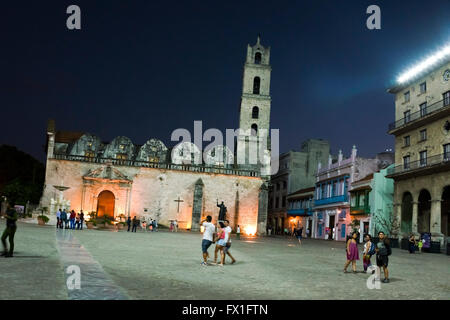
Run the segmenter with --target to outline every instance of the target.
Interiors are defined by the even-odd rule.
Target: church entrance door
[[[114,214],[115,200],[114,194],[110,191],[106,190],[100,193],[98,197],[97,213],[97,217],[101,217],[105,216],[109,217],[114,218]]]

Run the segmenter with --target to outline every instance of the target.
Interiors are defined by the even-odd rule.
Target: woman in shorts
[[[225,247],[226,247],[225,234],[226,236],[225,226],[223,222],[219,222],[219,226],[217,236],[217,241],[215,249],[214,258],[214,264],[216,264],[218,251],[220,251],[221,259],[220,263],[217,265],[222,266],[223,266],[225,258],[224,246]]]

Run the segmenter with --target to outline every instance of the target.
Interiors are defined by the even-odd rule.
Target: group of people
[[[127,220],[127,224],[128,228],[127,232],[130,232],[130,228],[131,228],[131,232],[136,232],[137,228],[140,224],[142,229],[145,231],[148,229],[153,232],[153,231],[157,231],[158,225],[157,221],[151,218],[148,224],[146,220],[141,221],[143,222],[139,221],[135,215],[132,220],[130,216],[129,216]]]
[[[231,234],[232,230],[229,225],[229,220],[219,221],[216,227],[212,222],[212,216],[208,216],[201,223],[204,229],[202,241],[202,246],[203,262],[200,264],[203,266],[207,266],[208,264],[209,253],[208,252],[209,247],[214,243],[216,244],[214,252],[214,261],[211,263],[214,265],[223,266],[225,263],[225,257],[228,255],[232,260],[231,264],[235,264],[236,260],[231,254],[230,250],[231,246]],[[220,251],[220,261],[221,262],[217,263],[218,254]]]
[[[60,209],[56,212],[57,220],[56,228],[78,230],[83,230],[84,216],[83,210],[80,211],[80,213],[77,213],[73,210],[67,213],[65,209],[62,210]]]
[[[424,242],[424,241],[425,240],[421,239],[418,241],[416,241],[414,234],[411,234],[409,240],[409,244],[408,249],[411,254],[416,252],[415,251],[418,249],[421,254]]]
[[[365,241],[363,253],[363,264],[364,272],[370,272],[374,273],[376,270],[372,268],[371,259],[372,255],[376,255],[376,264],[379,272],[383,267],[384,277],[383,283],[389,283],[388,258],[392,252],[389,240],[381,230],[378,234],[379,241],[375,245],[370,234],[366,234],[364,238]],[[346,256],[347,260],[344,266],[344,273],[346,273],[349,265],[352,264],[352,269],[353,273],[357,273],[356,268],[356,261],[359,260],[359,254],[357,244],[357,240],[359,236],[359,232],[354,232],[351,237],[347,240],[346,247]]]

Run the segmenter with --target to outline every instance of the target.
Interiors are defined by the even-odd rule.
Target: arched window
[[[256,106],[254,106],[252,110],[252,118],[254,119],[258,119],[259,117],[259,108]]]
[[[259,52],[258,51],[255,55],[255,64],[261,64],[261,53]]]
[[[253,90],[253,94],[259,94],[260,92],[260,79],[259,77],[255,77],[254,79]]]
[[[257,136],[258,128],[257,124],[252,124],[251,127],[252,130],[251,134],[255,136],[256,134]]]

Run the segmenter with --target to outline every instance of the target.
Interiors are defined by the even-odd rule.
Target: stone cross
[[[181,201],[179,196],[177,200],[173,200],[178,203],[177,212],[178,214],[179,212],[179,210],[180,202],[184,202],[182,199]]]

